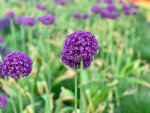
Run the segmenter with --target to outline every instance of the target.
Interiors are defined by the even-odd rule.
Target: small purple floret
[[[3,107],[7,106],[8,102],[7,101],[7,97],[1,94],[0,95],[0,108],[5,108]]]
[[[80,63],[82,59],[83,62],[83,67],[84,69],[88,68],[91,64],[94,55],[98,53],[97,52],[99,48],[98,42],[95,36],[90,33],[91,32],[83,31],[77,31],[73,33],[66,37],[64,44],[63,50],[61,52],[61,58],[64,64],[72,68],[73,68],[79,69],[80,67]]]
[[[2,70],[2,74],[4,77],[8,77],[9,76],[15,79],[19,79],[21,77],[27,76],[31,73],[32,69],[32,61],[30,57],[26,54],[22,52],[17,52],[13,51],[15,52],[11,52],[6,55],[3,59],[0,65]]]

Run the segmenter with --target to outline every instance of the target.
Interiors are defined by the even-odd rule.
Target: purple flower
[[[19,79],[22,75],[22,77],[27,76],[31,73],[32,69],[32,61],[30,57],[26,54],[22,52],[17,52],[13,51],[15,52],[11,52],[6,55],[3,59],[0,65],[2,70],[2,73],[4,77],[8,77],[9,76],[15,79]]]
[[[108,4],[106,9],[112,12],[112,11],[116,11],[117,8],[116,7],[114,4]]]
[[[124,12],[126,16],[127,14],[127,16],[131,14],[130,10],[125,10]]]
[[[132,7],[125,5],[127,4],[123,4],[122,8],[124,11],[132,9],[130,8]]]
[[[42,24],[46,25],[50,25],[55,24],[55,17],[51,14],[46,14],[38,18],[38,22],[39,20]]]
[[[30,17],[24,17],[22,21],[22,25],[25,26],[34,26],[36,22],[34,18],[29,16]]]
[[[82,16],[83,19],[86,19],[90,16],[86,13],[84,13]]]
[[[74,14],[74,18],[78,19],[81,18],[81,14],[77,12],[75,13]]]
[[[83,63],[83,68],[85,69],[89,67],[90,66],[93,59],[93,56],[97,53],[99,46],[97,40],[94,35],[93,36],[90,32],[84,31],[77,31],[73,33],[66,37],[64,44],[63,50],[61,52],[61,58],[63,62],[63,63],[72,68],[74,68],[79,69],[80,67],[80,62],[82,59]]]
[[[106,8],[105,10],[103,10],[100,12],[101,18],[109,18],[110,14],[110,10],[109,12]]]
[[[16,15],[15,14],[13,11],[8,11],[6,14],[6,15],[8,18],[12,18]]]
[[[92,5],[91,12],[95,14],[101,13],[99,12],[103,9],[98,5],[94,5],[93,7]]]
[[[0,34],[0,43],[3,43],[3,38]]]
[[[40,10],[44,10],[42,11],[47,10],[47,7],[44,5],[40,4],[36,4],[36,8]]]
[[[7,17],[3,18],[5,19],[0,20],[0,31],[4,30],[10,27],[10,19]]]
[[[113,0],[104,0],[104,2],[108,4],[112,4]]]
[[[67,4],[66,0],[55,0],[55,3],[63,6]]]
[[[138,13],[139,12],[136,11],[132,12],[132,15],[138,15]]]
[[[120,15],[119,13],[111,13],[109,17],[111,19],[116,19],[121,16]]]
[[[6,96],[5,96],[1,94],[0,95],[0,108],[5,108],[3,107],[7,106],[8,103],[7,100]]]
[[[23,20],[24,16],[18,16],[16,19],[16,23],[19,24],[21,24]]]

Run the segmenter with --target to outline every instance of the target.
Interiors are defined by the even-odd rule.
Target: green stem
[[[32,42],[32,28],[28,28],[28,43],[31,44]]]
[[[14,48],[17,49],[17,42],[15,34],[15,30],[13,20],[11,18],[10,23],[10,25],[12,37],[14,42],[13,41],[14,45],[12,45],[16,47]]]
[[[83,67],[83,63],[81,59],[80,66],[80,113],[83,113],[83,101],[82,103],[83,98],[82,89],[82,77]]]
[[[18,94],[19,92],[19,103],[20,113],[22,113],[23,109],[22,99],[21,90],[20,88]],[[19,81],[19,85],[21,88],[21,84],[19,79],[18,83]]]
[[[77,73],[75,76],[75,113],[77,113]]]
[[[21,33],[22,43],[22,48],[25,53],[25,45],[26,47],[25,43],[24,32],[23,26],[21,24],[21,28],[19,29],[21,29]]]

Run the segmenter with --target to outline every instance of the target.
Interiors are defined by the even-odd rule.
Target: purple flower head
[[[112,11],[116,11],[117,8],[116,7],[114,4],[108,4],[106,9],[112,12]]]
[[[18,16],[16,19],[16,23],[19,24],[21,24],[23,20],[24,16]]]
[[[104,2],[108,4],[112,4],[113,0],[104,0]]]
[[[43,24],[46,25],[50,25],[55,24],[55,17],[51,14],[46,14],[42,16],[37,19]]]
[[[75,13],[74,14],[74,18],[78,19],[81,18],[81,14],[77,12]]]
[[[133,13],[131,14],[135,16],[139,14],[138,13],[137,11],[133,11],[135,12],[131,12]]]
[[[6,96],[5,96],[1,94],[0,95],[0,108],[5,108],[3,107],[7,106],[8,103],[7,100]]]
[[[130,7],[133,8],[138,9],[139,7],[139,6],[135,4],[131,4]]]
[[[126,16],[127,14],[127,16],[131,14],[130,10],[125,10],[124,12]]]
[[[42,11],[47,10],[47,7],[44,5],[40,4],[36,4],[36,8],[40,10],[44,10]]]
[[[103,9],[98,5],[94,5],[93,7],[92,5],[91,12],[95,14],[101,13],[99,12]]]
[[[110,14],[109,18],[112,19],[116,19],[121,16],[119,13],[113,13],[111,14]]]
[[[3,18],[5,19],[0,20],[0,31],[2,31],[10,27],[10,19],[7,17]]]
[[[94,35],[93,36],[90,32],[84,31],[77,31],[73,33],[66,37],[64,44],[63,50],[61,52],[61,58],[64,64],[72,68],[74,68],[79,69],[80,67],[80,62],[82,59],[83,63],[83,68],[85,69],[89,67],[90,66],[93,59],[93,57],[97,52],[99,48],[99,46],[97,40]]]
[[[106,9],[104,10],[103,10],[100,12],[101,18],[109,18],[110,14],[110,11]]]
[[[0,43],[3,43],[3,38],[0,34]]]
[[[32,69],[32,61],[30,57],[26,54],[22,52],[17,52],[13,51],[15,52],[11,52],[6,55],[3,59],[0,65],[2,70],[2,73],[4,77],[8,77],[9,76],[15,79],[19,79],[21,77],[27,76],[31,73]]]
[[[36,22],[34,18],[29,16],[30,17],[24,17],[22,21],[22,25],[25,26],[34,26]]]
[[[86,13],[84,13],[82,16],[83,19],[86,19],[90,16]]]
[[[55,3],[63,6],[67,4],[66,0],[55,0]]]
[[[8,18],[12,18],[16,15],[15,14],[13,11],[8,11],[6,14],[6,15]]]
[[[132,9],[130,8],[132,7],[125,5],[127,4],[123,4],[122,8],[124,11]]]

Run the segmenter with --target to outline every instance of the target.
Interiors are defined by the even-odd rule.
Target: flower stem
[[[77,113],[77,73],[75,76],[75,113]]]
[[[24,32],[23,26],[19,26],[21,27],[20,30],[21,28],[21,33],[22,43],[22,47],[24,53],[25,51],[25,45],[26,47],[25,43]]]
[[[82,97],[83,99],[82,88],[82,77],[83,67],[83,63],[81,59],[80,66],[80,113],[83,113],[83,106],[82,103],[83,105],[82,99],[83,101]]]
[[[29,27],[28,30],[28,42],[30,45],[32,41],[32,28],[30,29]]]

